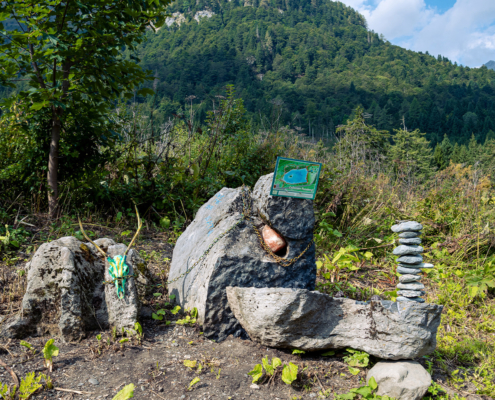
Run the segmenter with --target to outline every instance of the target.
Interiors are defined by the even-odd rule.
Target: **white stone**
[[[431,376],[422,365],[415,361],[406,360],[402,361],[380,361],[367,373],[367,384],[373,376],[378,386],[377,395],[393,397],[398,400],[420,400],[426,393],[431,383]]]

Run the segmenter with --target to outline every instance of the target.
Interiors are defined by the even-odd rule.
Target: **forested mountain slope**
[[[141,48],[142,65],[155,71],[160,110],[165,118],[186,105],[196,107],[196,116],[203,120],[216,95],[221,94],[226,84],[234,84],[255,124],[261,126],[260,119],[271,120],[282,109],[282,122],[309,132],[319,136],[334,132],[335,126],[343,123],[359,103],[372,115],[371,120],[379,129],[391,130],[402,125],[403,115],[408,129],[420,128],[434,144],[442,140],[446,132],[453,142],[467,143],[473,133],[480,144],[484,142],[490,130],[495,130],[495,72],[485,67],[476,69],[460,66],[443,57],[409,51],[391,44],[377,34],[367,29],[365,19],[357,12],[341,3],[327,0],[219,0],[212,2],[205,0],[177,0],[169,9],[173,17],[157,32],[149,32],[149,40]]]

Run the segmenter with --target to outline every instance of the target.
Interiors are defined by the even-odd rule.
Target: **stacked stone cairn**
[[[400,245],[394,249],[393,254],[399,256],[397,260],[399,264],[397,270],[400,275],[399,282],[397,286],[398,293],[397,301],[415,301],[423,304],[425,301],[421,296],[425,296],[424,285],[420,282],[422,269],[433,268],[433,264],[423,263],[423,259],[422,255],[423,249],[420,245],[422,241],[420,237],[423,227],[420,223],[413,221],[403,221],[391,227],[393,232],[399,234],[399,241]]]

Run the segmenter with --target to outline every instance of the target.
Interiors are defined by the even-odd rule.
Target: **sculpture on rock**
[[[314,290],[316,277],[315,246],[313,242],[314,216],[312,200],[270,196],[270,190],[273,174],[260,177],[251,194],[244,188],[230,189],[225,187],[199,209],[194,220],[179,238],[174,249],[169,276],[168,294],[173,294],[183,309],[198,308],[198,322],[203,325],[204,336],[211,339],[222,340],[231,334],[238,337],[246,337],[245,332],[229,308],[226,291],[226,286],[255,287],[281,287]],[[275,255],[262,239],[262,232],[271,237],[270,244],[279,251]],[[263,225],[271,228],[263,230]],[[282,246],[282,240],[287,244]]]
[[[132,330],[138,319],[140,308],[139,295],[144,296],[144,288],[138,292],[135,281],[145,284],[149,281],[145,274],[145,265],[136,250],[130,248],[133,242],[128,246],[117,244],[112,239],[99,239],[85,244],[74,237],[64,237],[52,242],[41,245],[27,266],[27,289],[23,298],[21,313],[2,321],[0,328],[0,337],[21,338],[34,334],[43,334],[60,335],[65,342],[76,341],[84,337],[88,331],[113,327],[120,333],[122,328]],[[116,280],[110,274],[108,260],[102,260],[98,254],[108,254],[113,260],[117,256],[123,256],[129,272]],[[113,282],[118,282],[125,297],[120,299]],[[104,279],[112,284],[105,285]]]

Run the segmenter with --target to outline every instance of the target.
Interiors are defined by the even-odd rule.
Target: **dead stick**
[[[11,374],[12,378],[13,379],[16,386],[19,387],[20,385],[19,381],[14,371],[6,364],[1,360],[0,361],[0,365],[1,365]]]
[[[316,377],[320,386],[322,389],[323,393],[325,393],[325,389],[322,384],[317,374],[315,374]]]
[[[69,389],[59,388],[55,387],[54,389],[58,391],[68,392],[72,393],[81,394],[92,394],[95,392],[89,392],[73,390]]]

